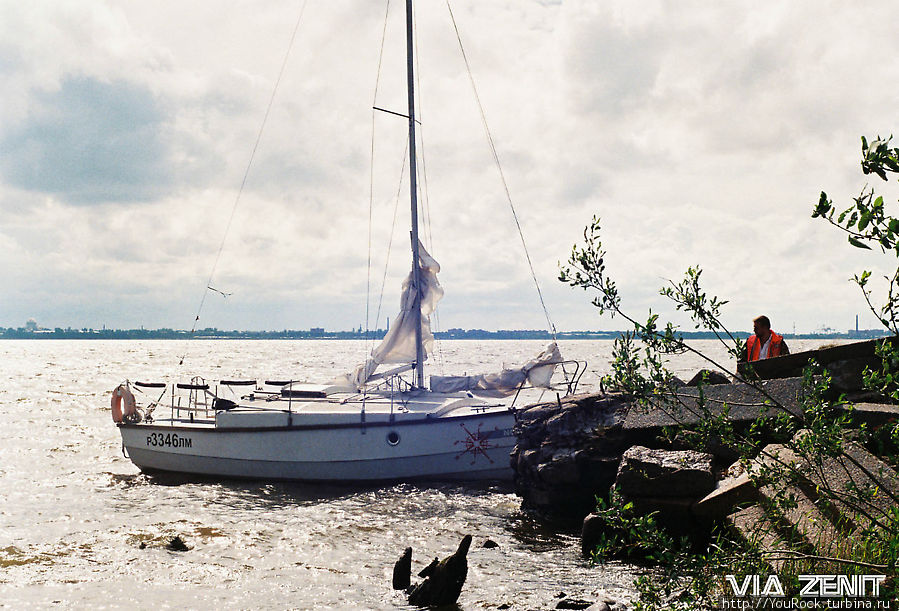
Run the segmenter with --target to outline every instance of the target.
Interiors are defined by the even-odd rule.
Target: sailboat
[[[509,455],[515,443],[516,405],[528,388],[573,393],[585,368],[580,363],[563,360],[554,341],[527,363],[487,375],[441,376],[425,376],[424,363],[434,344],[429,318],[444,291],[437,280],[439,265],[419,241],[417,189],[412,1],[406,0],[407,73],[412,266],[402,288],[401,312],[370,356],[353,370],[322,384],[288,380],[207,380],[196,378],[184,383],[123,382],[112,392],[111,409],[127,457],[141,470],[217,477],[320,482],[371,482],[429,480],[508,480],[513,476]],[[565,380],[554,383],[560,371]]]

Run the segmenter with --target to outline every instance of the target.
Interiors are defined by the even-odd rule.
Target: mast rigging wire
[[[207,297],[229,233],[258,148],[269,116],[293,46],[308,0],[304,0],[294,27],[267,106],[237,194],[235,198],[227,224],[211,270],[189,335],[187,339],[188,342],[193,338]],[[185,351],[180,358],[179,365],[183,365],[186,356],[187,346],[185,346]]]
[[[370,336],[370,308],[372,253],[372,239],[374,196],[374,171],[376,118],[377,102],[388,20],[390,4],[390,0],[387,0],[385,10],[375,83],[373,95],[372,110],[370,168],[370,182],[368,228],[368,243],[366,277],[366,305],[365,324],[367,352],[370,352],[374,344],[374,338]],[[379,300],[378,314],[380,310],[380,302]],[[377,327],[377,316],[375,323]]]
[[[422,211],[422,216],[425,226],[426,244],[430,254],[436,259],[437,255],[434,246],[432,233],[431,212],[430,206],[424,138],[423,110],[420,62],[420,55],[418,43],[417,28],[413,32],[414,36],[415,52],[414,61],[419,65],[419,69],[415,71],[416,79],[416,91],[418,99],[418,115],[419,129],[417,133],[420,141],[421,173],[422,177],[421,188],[423,197],[419,201]],[[434,348],[434,362],[440,368],[441,374],[445,373],[441,341],[437,340],[435,334]],[[435,304],[433,314],[434,324],[432,330],[434,334],[440,330],[439,313],[439,305]],[[417,23],[416,5],[413,5],[414,22]]]
[[[488,125],[485,111],[481,102],[470,65],[449,0],[445,0],[448,9],[473,92],[479,109],[482,122],[492,156],[499,173],[505,192],[521,241],[535,286],[551,333],[554,341],[556,340],[556,328],[550,317],[533,265],[513,202],[508,185],[503,172],[497,151]]]
[[[390,234],[386,251],[386,256],[379,297],[375,320],[376,326],[379,322],[380,314],[389,266],[390,255],[392,247],[392,243],[396,226],[396,222],[402,190],[403,179],[405,175],[406,162],[409,150],[407,142],[402,161],[400,177],[398,182]]]

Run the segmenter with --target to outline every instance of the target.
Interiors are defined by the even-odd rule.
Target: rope
[[[197,327],[208,294],[229,233],[258,148],[280,83],[304,13],[306,6],[307,0],[304,0],[294,27],[291,37],[266,109],[237,194],[235,198],[227,224],[207,282],[187,341],[192,339]],[[185,353],[181,356],[179,365],[183,365],[186,356],[187,346],[185,346]]]
[[[445,0],[448,9],[475,98],[479,109],[482,122],[492,156],[498,170],[505,192],[521,241],[535,286],[547,321],[548,327],[555,342],[556,339],[556,329],[550,317],[528,250],[525,239],[501,165],[487,121],[486,114],[482,105],[461,37],[449,0]]]
[[[396,222],[401,195],[403,179],[405,174],[406,161],[408,154],[408,141],[403,156],[400,176],[396,193],[392,224],[387,247],[387,251],[378,304],[375,321],[376,325],[379,321],[386,281],[393,238],[396,226]]]
[[[384,19],[373,97],[372,111],[370,174],[370,193],[368,227],[368,242],[366,284],[366,308],[365,321],[366,355],[374,348],[374,338],[370,337],[370,304],[371,282],[373,213],[374,203],[374,169],[376,113],[377,100],[386,34],[390,4],[390,0],[387,0]]]

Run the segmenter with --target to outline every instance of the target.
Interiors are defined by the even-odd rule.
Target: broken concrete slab
[[[707,494],[715,485],[715,476],[712,470],[713,455],[689,450],[657,450],[639,446],[633,446],[626,451],[622,458],[615,483],[624,497],[681,497],[696,498]]]
[[[769,379],[801,376],[804,369],[812,358],[830,371],[835,388],[840,391],[849,392],[862,390],[862,373],[866,367],[879,367],[879,359],[874,351],[879,343],[899,341],[897,337],[887,337],[829,347],[740,364],[737,369],[741,374],[748,375],[750,371],[762,379]]]
[[[632,405],[628,396],[621,394],[588,394],[529,406],[517,413],[516,431],[518,442],[511,455],[511,463],[515,472],[516,491],[523,499],[525,508],[534,510],[544,517],[580,520],[595,508],[595,496],[606,494],[615,479],[622,454],[633,445],[655,446],[664,427],[691,425],[724,413],[737,430],[752,423],[758,416],[782,414],[781,408],[773,407],[772,400],[782,404],[789,414],[802,415],[801,398],[803,383],[801,377],[760,381],[758,389],[741,383],[704,386],[700,400],[699,389],[684,386],[674,390],[666,397],[676,402],[677,408],[663,407],[648,411]],[[718,456],[722,466],[735,458],[723,445],[718,449],[710,445],[703,449]],[[706,413],[700,408],[700,401],[708,408]],[[889,408],[877,408],[886,414]]]
[[[700,392],[698,388],[683,387],[665,396],[666,405],[647,410],[636,407],[629,410],[622,426],[624,433],[634,435],[642,430],[656,433],[666,426],[696,424],[710,416],[719,416],[727,410],[728,418],[735,423],[748,423],[763,415],[775,415],[783,412],[774,403],[781,405],[791,415],[799,417],[803,412],[800,401],[803,382],[802,377],[759,381],[758,388],[740,383],[706,386],[702,388],[702,399],[705,409],[700,404]]]
[[[787,561],[775,557],[774,550],[789,549],[788,545],[779,534],[773,523],[768,518],[763,509],[756,505],[752,505],[727,516],[726,522],[734,532],[750,545],[761,552],[769,564],[776,573],[781,573]]]
[[[699,388],[681,387],[668,397],[679,401],[679,410],[659,409],[648,411],[633,406],[628,396],[623,394],[586,394],[532,405],[518,411],[515,429],[518,441],[511,455],[511,464],[515,472],[515,487],[526,509],[534,510],[544,518],[579,521],[595,508],[595,497],[606,495],[616,476],[621,455],[633,445],[656,445],[664,426],[697,424],[708,416],[698,408]],[[723,414],[726,405],[728,417],[737,427],[748,425],[760,415],[778,413],[770,404],[771,398],[785,403],[791,412],[802,413],[797,401],[802,387],[802,379],[762,381],[760,390],[739,383],[703,387],[704,401],[713,415]],[[703,496],[711,490],[711,485],[696,496]]]
[[[793,475],[798,476],[797,482],[808,482],[814,491],[812,496],[825,499],[832,507],[833,519],[845,530],[883,527],[889,520],[890,511],[899,500],[899,478],[891,467],[856,443],[849,440],[843,444],[843,454],[839,456],[829,456],[814,452],[813,457],[805,458],[779,444],[770,444],[750,467],[750,471],[759,474],[762,465],[777,469],[784,469],[788,466],[793,467]],[[807,433],[803,430],[794,435],[794,442],[801,445],[801,437]],[[782,481],[787,478],[785,474],[774,478]]]
[[[780,485],[770,484],[759,488],[759,495],[770,512],[774,511],[780,517],[812,548],[821,555],[839,556],[839,547],[844,535],[802,489],[795,485]]]
[[[843,445],[843,455],[836,457],[822,457],[820,464],[812,465],[810,478],[820,486],[826,486],[832,492],[828,496],[844,518],[861,531],[874,528],[882,528],[890,523],[891,512],[899,501],[899,477],[891,467],[856,443],[848,442]]]
[[[884,498],[889,498],[895,504],[899,504],[899,478],[896,471],[886,463],[866,450],[855,442],[849,442],[843,445],[844,455],[876,483],[884,491]]]
[[[798,479],[804,475],[807,465],[805,460],[783,444],[769,444],[764,447],[756,458],[749,463],[748,470],[749,475],[757,478],[774,476],[778,481],[784,481],[784,477],[790,474]]]
[[[856,422],[868,424],[870,427],[875,428],[888,424],[895,423],[899,418],[899,405],[879,403],[860,402],[852,405],[854,417]]]
[[[842,536],[841,530],[831,520],[816,504],[817,495],[805,493],[804,486],[810,489],[814,486],[806,486],[813,471],[806,460],[782,444],[769,444],[751,464],[749,468],[749,474],[767,483],[758,488],[759,498],[769,511],[773,511],[809,545],[823,555],[835,555]]]
[[[704,497],[696,501],[691,508],[694,515],[701,518],[720,518],[730,514],[737,505],[756,502],[758,494],[750,476],[746,472],[734,477],[728,477],[717,482],[715,489]]]

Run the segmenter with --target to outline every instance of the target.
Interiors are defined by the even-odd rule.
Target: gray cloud
[[[122,202],[146,201],[163,196],[170,190],[173,173],[167,142],[163,135],[166,129],[165,112],[150,90],[143,86],[123,81],[105,82],[94,78],[74,77],[64,80],[57,91],[35,95],[28,120],[4,134],[0,143],[0,172],[7,184],[28,190],[56,195],[70,204],[91,204],[113,201]]]

